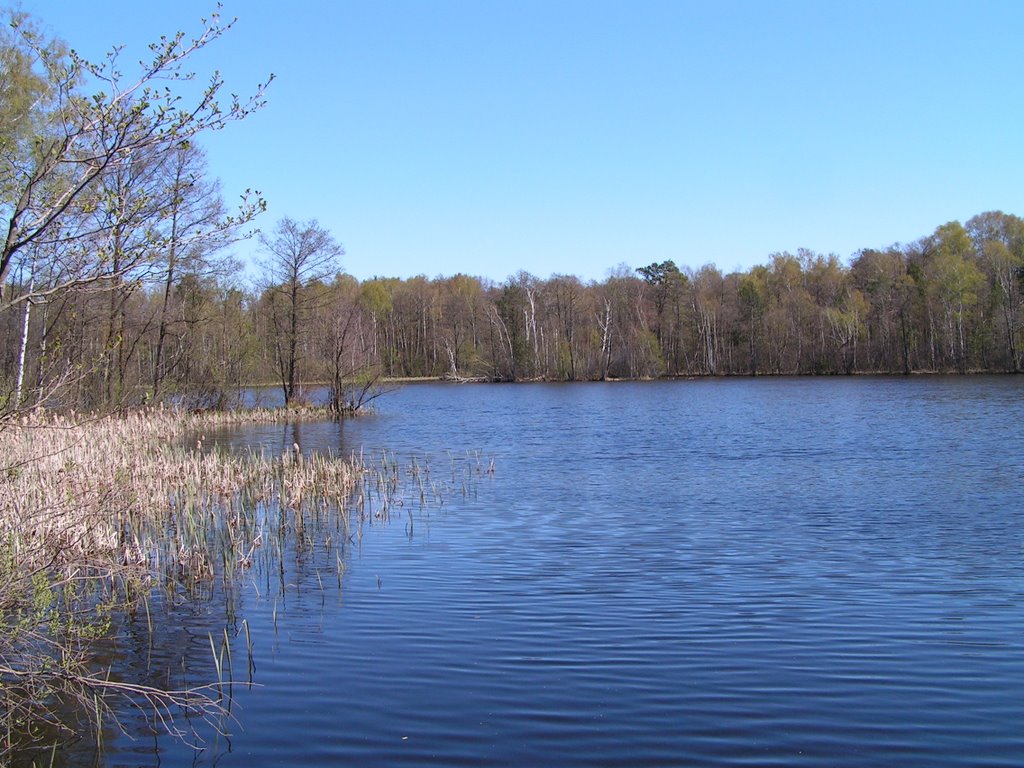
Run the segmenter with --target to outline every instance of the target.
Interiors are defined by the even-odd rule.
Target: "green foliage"
[[[653,263],[647,266],[638,268],[635,270],[646,282],[652,285],[660,286],[676,282],[680,282],[685,283],[686,278],[672,260],[667,260],[660,263]]]
[[[391,293],[384,280],[374,279],[360,285],[359,304],[369,312],[372,317],[379,321],[387,316],[392,310],[393,306]]]
[[[741,277],[738,292],[738,296],[745,315],[751,320],[762,316],[768,304],[767,270],[763,267],[757,267]]]

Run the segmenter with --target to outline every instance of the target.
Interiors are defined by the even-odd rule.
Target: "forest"
[[[0,214],[4,239],[0,253],[0,405],[9,412],[38,405],[92,409],[172,400],[202,406],[226,405],[247,385],[277,383],[289,404],[303,399],[303,387],[327,383],[335,410],[356,408],[376,382],[389,378],[444,377],[462,381],[573,381],[691,376],[1020,371],[1024,264],[1024,219],[995,210],[941,225],[912,243],[862,249],[848,258],[808,251],[773,253],[750,271],[727,273],[693,255],[681,241],[678,259],[652,263],[639,252],[595,282],[568,275],[537,276],[521,272],[500,282],[469,275],[411,277],[358,280],[343,271],[343,247],[318,221],[282,218],[270,227],[260,193],[247,191],[236,208],[229,209],[196,136],[245,118],[264,104],[262,87],[248,100],[219,105],[216,78],[193,111],[179,109],[155,77],[174,79],[182,61],[230,27],[210,26],[199,40],[167,40],[138,81],[122,82],[115,68],[80,61],[63,43],[41,37],[28,16],[19,13],[0,40],[4,76],[0,104]],[[261,263],[251,280],[231,255],[239,240],[256,237]],[[109,93],[87,96],[85,83],[107,85]]]
[[[36,248],[14,265],[6,282],[0,329],[4,390],[9,401],[93,408],[172,397],[207,406],[228,404],[241,386],[278,383],[290,403],[302,397],[303,385],[329,383],[338,409],[357,402],[362,391],[380,378],[435,377],[477,381],[571,381],[688,376],[944,372],[1019,372],[1023,361],[1019,343],[1024,277],[1024,219],[989,211],[961,223],[950,221],[910,245],[861,250],[847,264],[831,253],[777,253],[749,271],[724,274],[714,266],[678,267],[672,260],[634,268],[622,264],[597,283],[562,274],[544,279],[522,272],[499,283],[468,275],[358,280],[339,269],[341,246],[315,222],[280,221],[271,236],[260,236],[268,258],[259,283],[242,284],[216,236],[183,243],[169,233],[159,249],[127,229],[108,258],[109,243],[76,240],[73,272],[67,254]],[[221,202],[201,183],[193,181],[189,198],[156,223],[172,232],[184,217],[214,221]],[[173,157],[177,169],[202,157],[195,149]],[[161,178],[169,169],[159,165],[136,178]]]

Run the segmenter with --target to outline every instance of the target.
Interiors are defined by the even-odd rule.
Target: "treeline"
[[[833,255],[779,253],[749,271],[724,274],[714,266],[680,268],[670,261],[633,269],[622,265],[598,283],[560,274],[543,279],[521,272],[499,284],[470,276],[356,279],[339,271],[329,274],[342,250],[318,224],[283,220],[263,248],[270,255],[261,287],[240,287],[211,259],[188,262],[177,275],[164,270],[113,285],[58,292],[43,304],[3,313],[3,375],[10,383],[22,367],[35,396],[60,390],[65,404],[91,406],[170,395],[218,404],[249,383],[278,381],[290,400],[301,396],[303,383],[330,382],[338,409],[350,408],[379,377],[445,377],[499,381],[571,381],[664,376],[1019,371],[1022,297],[1024,290],[1024,219],[990,211],[961,224],[952,221],[908,246],[860,250],[847,265]],[[15,296],[26,286],[11,281],[6,292]]]
[[[0,418],[39,404],[94,408],[167,399],[222,406],[246,384],[279,382],[287,402],[301,397],[304,383],[327,382],[336,411],[358,409],[382,377],[447,377],[496,381],[565,381],[703,375],[725,375],[1019,371],[1024,262],[1024,220],[995,211],[941,226],[909,245],[861,250],[850,261],[807,251],[777,254],[747,272],[723,273],[712,264],[693,269],[668,261],[645,265],[643,254],[592,283],[567,274],[541,278],[521,272],[500,283],[464,275],[359,281],[341,271],[342,248],[320,224],[283,219],[260,240],[263,261],[256,285],[239,281],[240,267],[226,256],[266,207],[258,193],[246,193],[230,212],[196,139],[244,118],[264,103],[262,86],[249,100],[218,101],[223,86],[217,76],[190,102],[182,101],[172,84],[187,77],[187,59],[231,28],[214,16],[194,40],[181,35],[161,38],[135,80],[121,74],[114,55],[99,65],[85,61],[59,41],[46,39],[25,13],[8,12],[0,44]]]
[[[953,221],[909,246],[860,250],[847,266],[835,256],[807,252],[773,254],[766,265],[726,275],[712,265],[681,269],[671,261],[631,269],[622,265],[601,282],[584,283],[574,276],[557,275],[544,280],[522,273],[497,285],[466,277],[367,281],[358,287],[364,318],[385,372],[391,376],[451,375],[507,381],[541,379],[561,381],[699,375],[815,374],[934,371],[1019,371],[1022,363],[1019,343],[1024,265],[1024,220],[993,211],[971,218],[965,226]]]

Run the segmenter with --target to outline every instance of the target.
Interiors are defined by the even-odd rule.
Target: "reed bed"
[[[207,519],[253,512],[259,503],[279,503],[286,509],[300,509],[309,504],[327,504],[344,509],[363,472],[349,460],[316,457],[304,459],[291,451],[282,456],[244,455],[202,450],[201,439],[193,447],[183,441],[210,428],[244,420],[275,421],[284,417],[268,409],[234,413],[185,413],[161,410],[80,421],[71,416],[37,416],[24,419],[0,433],[0,537],[10,556],[22,569],[94,567],[121,571],[127,567],[140,576],[153,575],[155,567],[175,558],[184,566],[208,558],[206,543],[199,538]],[[169,551],[168,541],[176,543],[176,551]]]
[[[330,517],[341,541],[348,536],[350,504],[365,510],[370,486],[387,489],[387,481],[368,481],[368,470],[353,459],[302,456],[297,449],[275,456],[202,450],[203,431],[235,423],[324,417],[320,409],[193,412],[155,409],[105,417],[35,414],[6,423],[0,432],[0,763],[22,742],[14,736],[36,721],[59,727],[53,702],[73,698],[109,718],[113,707],[96,703],[122,697],[164,715],[176,707],[216,712],[220,701],[206,691],[160,691],[110,679],[110,670],[94,670],[89,664],[89,641],[110,634],[112,614],[132,611],[157,588],[189,589],[216,577],[230,580],[262,553],[279,556],[286,537],[295,536],[300,545]]]

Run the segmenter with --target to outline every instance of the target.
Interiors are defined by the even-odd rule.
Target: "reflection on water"
[[[1018,499],[1024,476],[1024,409],[1018,377],[968,378],[738,380],[584,385],[476,386],[415,385],[380,400],[375,415],[339,423],[249,427],[207,435],[205,444],[231,449],[349,453],[402,466],[406,483],[342,538],[332,526],[313,531],[258,562],[228,592],[158,605],[155,647],[125,631],[121,649],[146,674],[211,673],[210,637],[229,630],[237,681],[247,650],[241,620],[251,630],[255,686],[235,685],[229,737],[206,731],[206,750],[197,754],[166,738],[157,742],[164,765],[392,764],[397,765],[1018,765],[1024,762],[1024,653],[1024,528]],[[114,739],[106,765],[157,764],[152,740]],[[440,485],[433,504],[421,503],[434,484]]]

